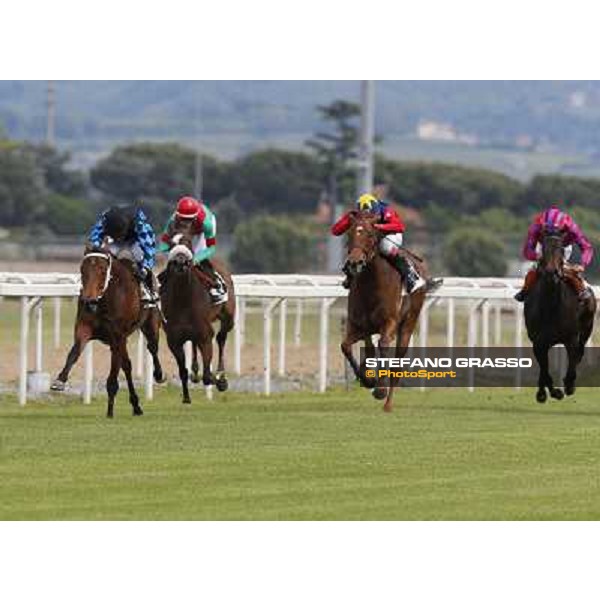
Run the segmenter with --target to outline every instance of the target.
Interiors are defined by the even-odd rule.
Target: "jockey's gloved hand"
[[[139,278],[144,281],[147,279],[149,272],[150,271],[146,268],[143,268],[139,269]]]

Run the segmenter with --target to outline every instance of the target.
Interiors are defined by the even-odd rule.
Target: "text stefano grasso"
[[[483,358],[477,357],[436,357],[430,358],[406,357],[402,358],[394,357],[368,357],[365,362],[365,366],[370,369],[418,369],[429,368],[433,369],[446,368],[530,368],[534,365],[532,359],[527,357],[496,357],[492,358],[488,357]]]

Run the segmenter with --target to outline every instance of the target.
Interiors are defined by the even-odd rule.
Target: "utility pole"
[[[49,146],[55,146],[55,114],[56,108],[55,85],[55,81],[49,81],[47,83],[47,117],[46,140],[46,144]]]
[[[199,146],[196,151],[195,171],[194,184],[194,196],[197,200],[202,198],[203,183],[202,162],[202,156]]]
[[[361,82],[361,114],[358,169],[357,180],[357,190],[359,195],[371,192],[373,187],[374,167],[374,115],[375,105],[374,101],[375,93],[375,85],[374,81],[365,80]]]

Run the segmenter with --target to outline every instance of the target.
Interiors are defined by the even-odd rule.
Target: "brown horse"
[[[111,348],[111,368],[106,384],[108,395],[107,417],[113,417],[114,409],[114,400],[119,388],[118,375],[122,368],[126,378],[129,392],[129,399],[133,409],[133,415],[142,415],[143,413],[133,382],[131,361],[127,349],[127,338],[140,327],[146,338],[148,349],[152,355],[154,366],[154,379],[158,382],[162,382],[163,378],[162,368],[158,356],[160,317],[157,308],[143,308],[141,300],[140,286],[133,272],[134,266],[132,262],[126,259],[120,260],[103,250],[85,253],[80,267],[82,287],[78,302],[78,307],[74,333],[74,343],[69,353],[64,367],[52,385],[52,390],[63,392],[70,372],[88,341],[97,339]]]
[[[188,384],[189,377],[185,359],[184,345],[188,341],[192,343],[194,357],[192,381],[197,381],[198,369],[196,354],[198,348],[202,356],[203,366],[202,382],[207,386],[214,383],[219,391],[225,391],[228,387],[224,361],[224,350],[228,334],[234,326],[235,312],[235,295],[233,282],[230,274],[220,262],[213,260],[214,266],[224,280],[228,288],[228,300],[222,304],[213,304],[208,293],[209,277],[193,264],[192,242],[188,236],[182,236],[171,249],[166,269],[159,276],[161,283],[161,304],[166,321],[165,330],[169,347],[177,362],[182,386],[184,403],[191,403]],[[211,366],[213,355],[213,339],[215,335],[213,324],[215,320],[220,320],[220,329],[216,336],[218,347],[218,363],[216,376],[212,374]]]
[[[353,213],[351,217],[351,226],[348,230],[346,268],[353,276],[348,299],[348,314],[345,337],[341,345],[341,349],[358,379],[367,387],[374,387],[374,384],[363,376],[361,369],[352,352],[352,345],[361,340],[365,341],[367,352],[373,352],[372,334],[380,334],[379,349],[389,347],[396,341],[396,356],[400,358],[405,355],[425,299],[427,290],[425,286],[411,295],[403,294],[403,282],[398,272],[378,251],[381,234],[374,226],[378,218],[367,213]],[[380,380],[372,395],[379,400],[385,398],[384,410],[388,412],[392,410],[393,387],[386,384],[386,380]],[[417,265],[421,275],[427,278],[423,263]]]

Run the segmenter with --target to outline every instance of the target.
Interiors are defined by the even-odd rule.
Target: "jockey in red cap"
[[[526,259],[537,262],[541,256],[541,249],[540,245],[543,233],[548,230],[562,234],[563,245],[565,249],[565,261],[569,260],[574,243],[581,249],[581,267],[576,267],[567,263],[564,273],[565,279],[576,291],[580,300],[584,301],[592,295],[591,290],[581,275],[581,271],[590,264],[593,256],[593,250],[592,246],[579,227],[569,215],[555,206],[553,206],[537,214],[529,228],[527,237],[523,249],[523,254]],[[515,296],[516,300],[521,302],[525,300],[529,291],[537,280],[537,265],[526,274],[523,287]]]
[[[227,289],[224,281],[220,274],[215,270],[210,260],[214,256],[216,249],[216,218],[213,212],[202,202],[190,196],[184,196],[178,201],[176,209],[169,219],[160,237],[159,252],[167,253],[174,241],[174,237],[179,233],[188,232],[192,235],[192,239],[194,258],[194,264],[208,272],[215,285],[208,291],[214,304],[220,304],[227,301],[228,297]]]

